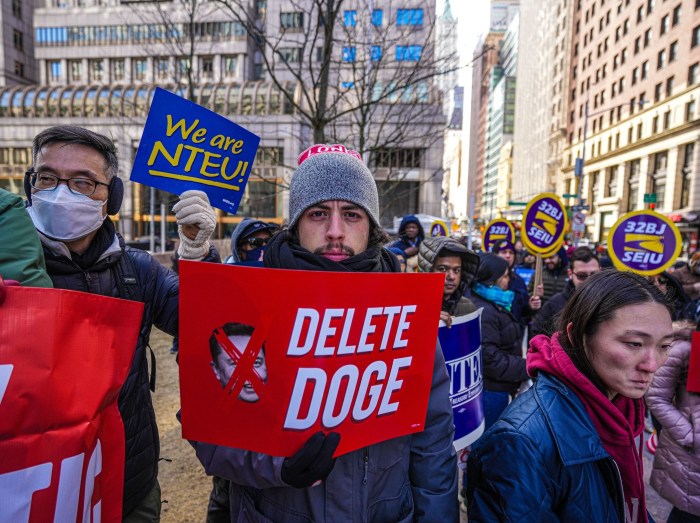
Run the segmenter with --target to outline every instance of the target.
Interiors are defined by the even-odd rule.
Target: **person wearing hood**
[[[465,295],[478,270],[479,264],[479,257],[454,239],[438,236],[425,239],[420,245],[418,255],[418,264],[420,272],[439,272],[445,274],[445,281],[441,314],[440,319],[450,326],[454,317],[466,315],[476,311],[476,307]]]
[[[506,260],[509,266],[509,281],[508,290],[514,291],[514,298],[511,312],[520,323],[524,327],[528,325],[529,321],[541,308],[541,299],[536,291],[532,296],[528,293],[527,285],[521,276],[514,271],[517,256],[516,246],[511,242],[507,240],[499,240],[492,246],[492,252]],[[541,294],[542,290],[540,287],[539,291]]]
[[[403,251],[406,259],[416,255],[421,242],[425,239],[425,233],[423,228],[417,217],[413,215],[406,215],[402,220],[398,232],[398,239],[389,246],[392,247],[398,247]]]
[[[263,254],[267,244],[273,233],[279,228],[274,224],[265,222],[260,220],[247,218],[241,221],[233,231],[231,237],[231,255],[226,258],[224,263],[231,264],[240,264],[262,266]]]
[[[510,271],[506,260],[492,253],[485,253],[480,256],[480,265],[475,279],[471,287],[471,299],[477,308],[483,307],[481,319],[482,349],[482,367],[484,382],[483,398],[485,427],[487,428],[495,422],[508,404],[511,398],[517,391],[520,383],[528,379],[525,359],[522,355],[523,328],[511,312],[514,295],[513,291],[508,290]]]
[[[560,319],[558,332],[551,337],[540,335],[531,340],[527,366],[529,374],[536,378],[534,386],[518,397],[504,412],[499,420],[473,446],[468,462],[467,500],[470,521],[505,521],[536,522],[549,521],[586,522],[590,521],[640,523],[650,521],[646,510],[641,441],[635,442],[644,430],[644,396],[656,371],[665,361],[674,336],[671,320],[671,306],[664,295],[644,277],[629,272],[603,271],[590,277],[569,300]]]

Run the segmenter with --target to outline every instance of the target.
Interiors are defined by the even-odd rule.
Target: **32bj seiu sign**
[[[336,455],[399,436],[423,430],[430,392],[444,277],[439,274],[414,274],[338,273],[254,268],[182,261],[180,273],[180,373],[183,438],[251,450],[277,456],[292,456],[316,430],[340,432],[341,440]]]
[[[121,521],[125,446],[123,425],[117,405],[117,398],[132,361],[144,304],[67,290],[8,287],[6,300],[0,307],[0,523],[69,522]]]

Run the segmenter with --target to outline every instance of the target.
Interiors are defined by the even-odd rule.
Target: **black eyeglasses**
[[[595,272],[591,273],[584,273],[578,272],[580,273],[574,273],[574,274],[579,281],[584,281],[591,276],[595,274]]]
[[[260,247],[265,246],[269,242],[269,238],[255,237],[251,237],[253,238],[247,238],[245,241],[247,244],[253,247]]]
[[[94,194],[98,185],[109,187],[109,184],[98,182],[89,178],[80,177],[70,178],[61,178],[55,175],[47,173],[28,170],[24,175],[29,176],[29,181],[32,188],[44,191],[52,191],[56,189],[60,182],[65,182],[72,193],[81,195],[90,196]]]

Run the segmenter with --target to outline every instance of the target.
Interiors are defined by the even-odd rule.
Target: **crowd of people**
[[[210,522],[279,521],[455,522],[460,520],[460,499],[471,521],[651,521],[646,508],[641,452],[646,401],[660,428],[651,485],[674,506],[669,522],[700,521],[698,394],[686,390],[691,330],[696,325],[700,295],[700,253],[660,274],[650,277],[614,270],[606,257],[587,247],[565,247],[545,260],[539,287],[531,276],[535,261],[519,242],[499,241],[487,252],[475,252],[453,237],[427,237],[416,216],[405,216],[393,242],[381,227],[378,196],[373,174],[351,150],[313,146],[304,152],[290,183],[289,223],[283,228],[255,219],[244,219],[231,235],[231,255],[224,263],[315,271],[366,272],[437,272],[445,275],[440,319],[449,327],[454,318],[481,309],[484,433],[472,447],[459,493],[449,380],[439,342],[429,348],[434,354],[433,376],[424,430],[335,457],[339,434],[317,432],[290,458],[192,441],[194,451],[214,483],[206,518]],[[122,521],[159,522],[161,501],[158,480],[159,439],[152,403],[147,347],[153,325],[171,335],[178,336],[178,276],[146,252],[128,248],[109,217],[118,213],[124,194],[114,145],[108,138],[76,126],[58,126],[43,131],[34,139],[31,166],[24,181],[27,201],[0,190],[0,277],[23,285],[68,289],[144,302],[145,306],[133,364],[118,400],[126,438]],[[174,207],[180,237],[177,259],[222,263],[210,241],[217,219],[204,191],[186,191]],[[223,384],[227,364],[214,333],[210,341],[213,371]],[[225,337],[251,335],[241,325],[221,326]],[[674,330],[674,320],[687,322]]]

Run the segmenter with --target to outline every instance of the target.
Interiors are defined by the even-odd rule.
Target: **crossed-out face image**
[[[214,373],[222,388],[226,387],[243,357],[254,330],[252,326],[244,324],[230,322],[214,330],[209,340],[210,350],[212,358],[211,365]],[[267,370],[264,345],[256,356],[253,366],[252,378],[257,382],[256,387],[250,379],[246,379],[237,399],[247,402],[256,402],[260,399],[256,389],[267,382]],[[230,341],[226,350],[221,344],[217,338],[221,339],[222,334]],[[249,369],[242,369],[243,373]]]

